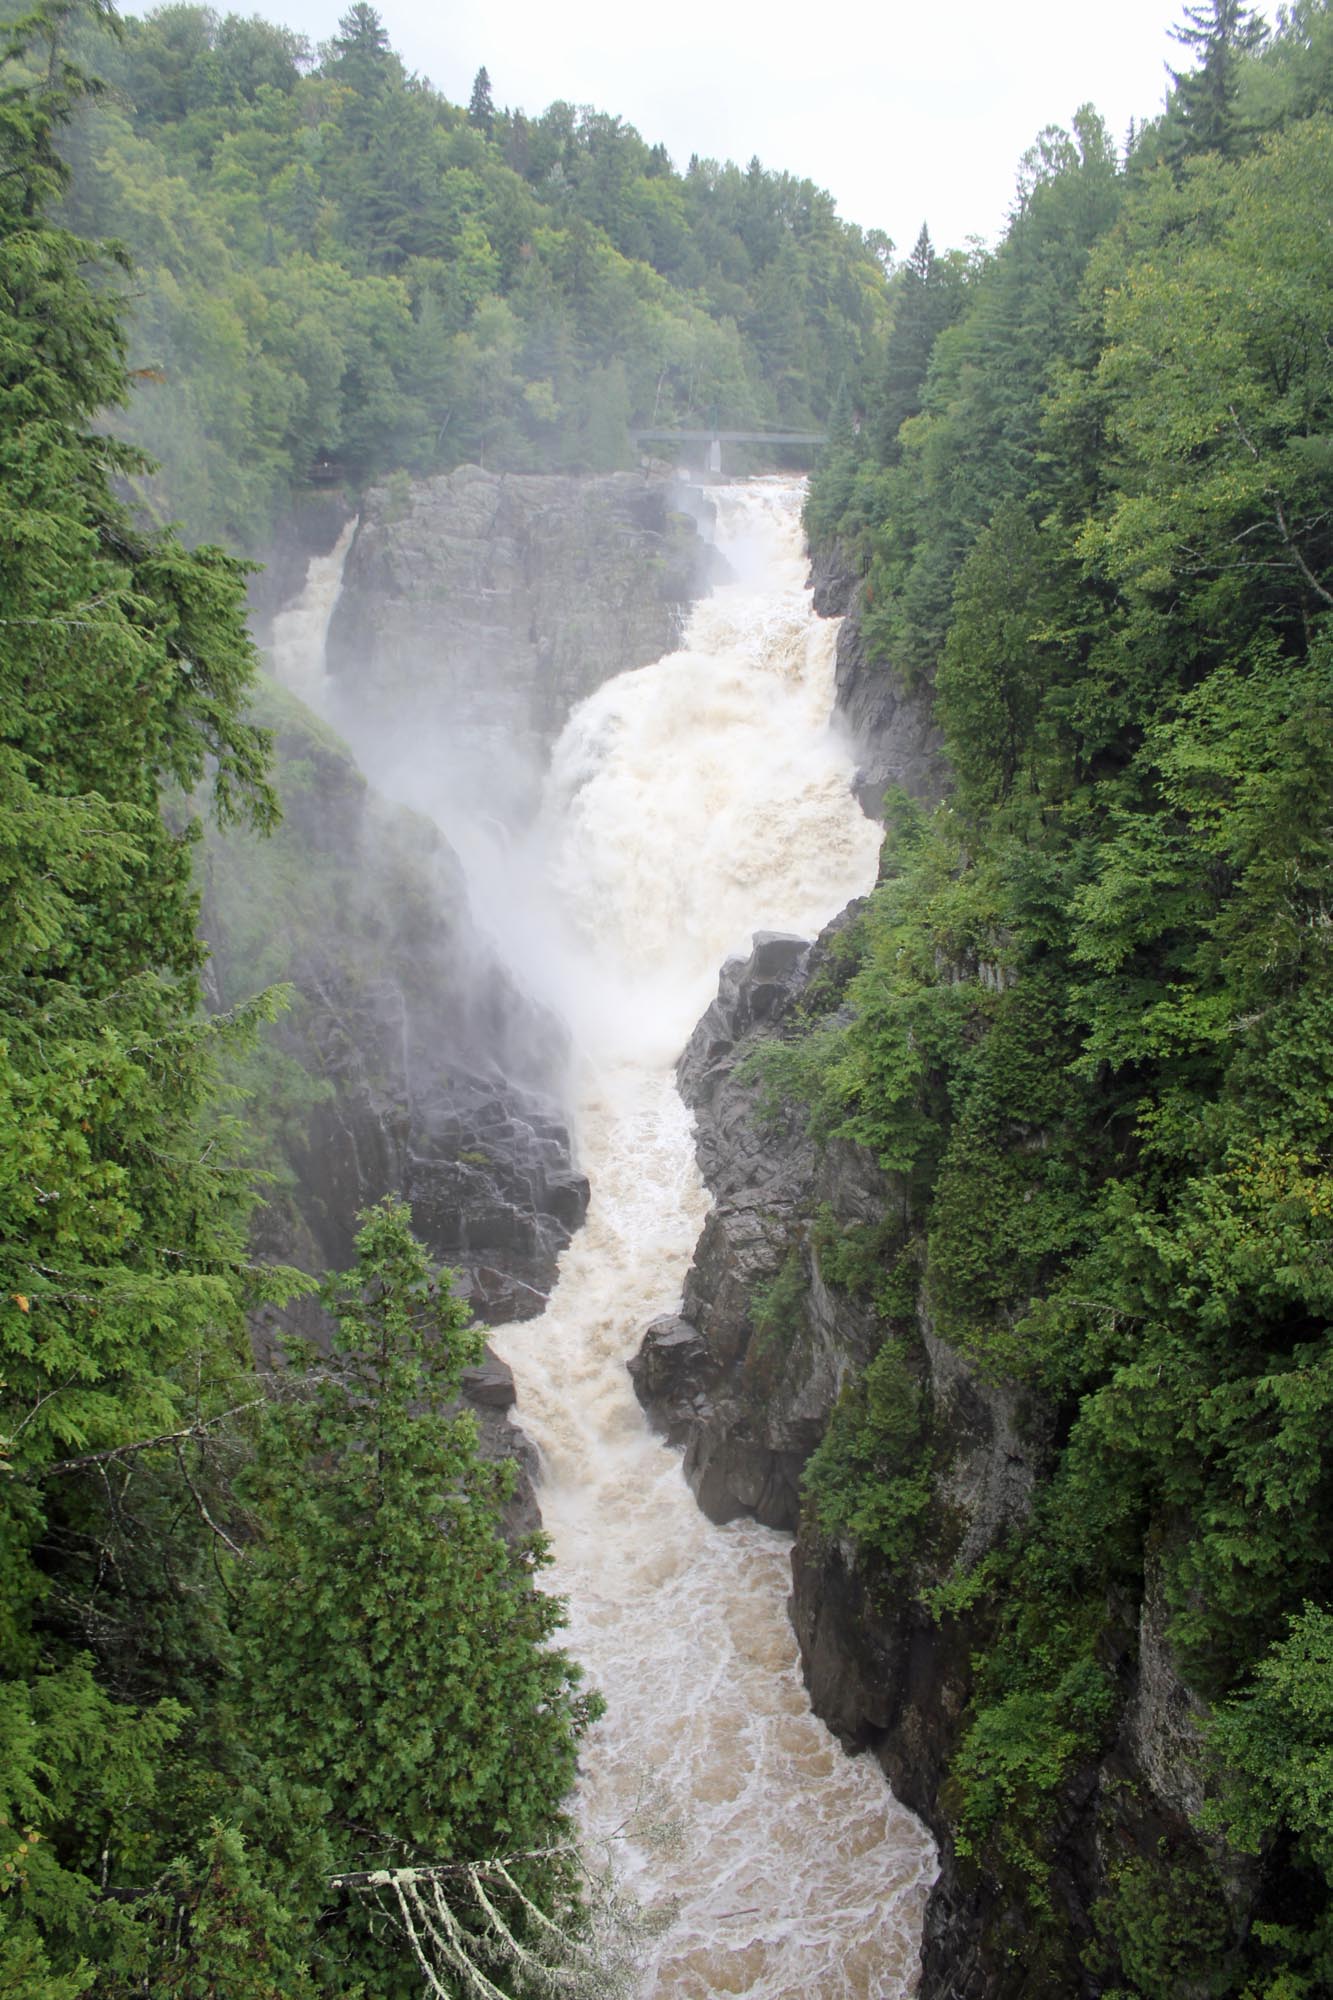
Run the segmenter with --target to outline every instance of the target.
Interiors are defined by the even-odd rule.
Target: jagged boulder
[[[680,1318],[655,1322],[630,1368],[640,1400],[654,1422],[685,1447],[685,1471],[702,1509],[719,1521],[750,1513],[769,1526],[797,1527],[801,1471],[822,1432],[853,1353],[864,1351],[870,1325],[853,1334],[837,1319],[809,1248],[809,1218],[826,1199],[857,1208],[869,1199],[864,1182],[871,1165],[860,1149],[843,1146],[820,1155],[796,1116],[763,1116],[764,1085],[745,1071],[745,1054],[769,1031],[780,1031],[816,976],[827,971],[835,939],[856,914],[854,908],[826,930],[817,944],[788,934],[758,932],[748,957],[727,962],[717,992],[677,1065],[678,1084],[695,1113],[697,1156],[714,1198],[688,1274]],[[803,1294],[798,1323],[784,1315],[783,1298],[796,1287]]]

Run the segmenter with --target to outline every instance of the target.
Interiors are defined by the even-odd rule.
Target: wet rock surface
[[[787,1112],[764,1115],[765,1085],[746,1071],[745,1059],[757,1043],[789,1022],[814,978],[826,971],[853,911],[828,928],[816,944],[784,934],[757,933],[748,959],[727,962],[717,996],[697,1027],[676,1069],[682,1094],[695,1113],[697,1157],[715,1200],[695,1252],[679,1317],[654,1322],[630,1371],[649,1418],[685,1449],[685,1471],[702,1509],[719,1522],[749,1513],[769,1526],[796,1529],[801,1470],[820,1437],[846,1371],[873,1351],[874,1328],[858,1307],[837,1315],[809,1243],[809,1219],[824,1202],[860,1213],[872,1198],[875,1170],[860,1149],[840,1145],[818,1153],[798,1118]],[[800,1268],[796,1288],[804,1292],[799,1325],[769,1326],[764,1303],[792,1258]]]
[[[847,552],[835,544],[819,553],[811,567],[815,610],[822,615],[843,617],[836,653],[837,711],[855,740],[859,761],[855,789],[864,811],[874,819],[882,816],[885,791],[894,786],[929,804],[943,796],[949,782],[942,735],[934,721],[932,688],[910,688],[892,661],[875,658],[863,637],[860,575]]]
[[[860,759],[856,787],[863,809],[874,818],[882,815],[884,794],[891,787],[901,788],[913,797],[933,804],[948,786],[942,736],[933,719],[932,689],[909,689],[893,666],[872,659],[865,644],[859,613],[854,604],[839,633],[836,666],[839,711],[856,738]]]
[[[451,769],[464,787],[476,777],[478,803],[504,819],[520,818],[532,807],[543,758],[574,706],[611,676],[657,659],[677,646],[688,606],[708,588],[718,560],[688,507],[699,502],[668,477],[626,472],[599,476],[507,475],[465,466],[435,480],[391,482],[367,494],[330,633],[328,658],[339,720],[379,764],[413,756],[423,739],[447,747]]]
[[[509,1414],[516,1404],[516,1391],[512,1369],[487,1347],[482,1362],[463,1371],[461,1405],[471,1411],[477,1423],[479,1451],[493,1463],[507,1464],[513,1467],[513,1488],[502,1515],[504,1533],[514,1539],[537,1531],[542,1526],[537,1491],[540,1473],[539,1456],[533,1442]]]
[[[268,966],[295,989],[294,1002],[273,1031],[276,1047],[302,1081],[302,1101],[281,1124],[280,1141],[290,1173],[286,1186],[273,1193],[265,1226],[273,1252],[315,1271],[350,1266],[358,1212],[390,1191],[410,1201],[415,1229],[436,1259],[457,1269],[480,1317],[491,1324],[541,1311],[560,1254],[587,1210],[588,1184],[575,1167],[561,1100],[567,1049],[560,1024],[518,989],[474,921],[457,861],[431,822],[378,801],[339,741],[289,700],[280,712],[284,824],[256,859],[273,870],[262,886],[224,844],[211,857],[203,920],[216,1001],[231,1005],[248,981],[247,904],[270,891]]]

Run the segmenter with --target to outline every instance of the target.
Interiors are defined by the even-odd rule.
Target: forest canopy
[[[78,60],[106,84],[67,127],[61,145],[73,169],[63,213],[72,230],[126,244],[137,271],[125,321],[139,391],[117,427],[158,461],[152,504],[190,530],[256,549],[296,489],[313,479],[357,484],[394,468],[429,474],[470,460],[503,470],[609,470],[636,463],[632,427],[814,429],[823,426],[842,386],[858,379],[885,326],[887,241],[841,222],[827,193],[789,173],[691,159],[683,173],[618,116],[560,101],[535,116],[493,105],[490,80],[464,109],[405,71],[376,12],[361,0],[317,52],[289,30],[193,4],[166,5],[114,34],[74,31]]]
[[[1333,1972],[1333,1881],[1329,1848],[1330,1419],[1330,877],[1333,792],[1333,255],[1333,17],[1322,4],[1284,10],[1272,35],[1236,0],[1187,7],[1169,108],[1120,154],[1091,110],[1043,135],[1024,163],[1010,229],[994,253],[960,265],[923,238],[890,283],[895,316],[881,373],[862,382],[860,420],[835,436],[807,505],[812,537],[861,576],[861,643],[939,725],[953,782],[939,809],[892,798],[881,880],[865,911],[841,1020],[773,1070],[804,1096],[815,1128],[871,1147],[903,1193],[903,1220],[888,1232],[885,1355],[915,1395],[922,1320],[1024,1399],[1041,1474],[1029,1520],[973,1574],[948,1571],[948,1523],[923,1500],[943,1443],[926,1408],[888,1425],[878,1359],[837,1417],[811,1471],[811,1504],[827,1525],[895,1524],[863,1535],[863,1555],[900,1591],[942,1561],[928,1616],[975,1620],[970,1706],[947,1797],[957,1847],[1026,1918],[1027,1958],[1053,1990],[1289,1997],[1327,1991]],[[1055,1881],[1063,1815],[1124,1726],[1135,1653],[1160,1622],[1192,1700],[1209,1706],[1197,1786],[1211,1796],[1186,1853],[1121,1861],[1082,1941]],[[1253,1856],[1253,1900],[1236,1895],[1237,1852]]]

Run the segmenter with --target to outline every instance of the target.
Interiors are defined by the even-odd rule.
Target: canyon
[[[974,1633],[966,1611],[937,1619],[925,1604],[947,1574],[974,1566],[1025,1516],[1049,1450],[1045,1414],[1006,1384],[984,1378],[919,1315],[909,1363],[942,1445],[932,1485],[930,1555],[896,1577],[866,1568],[849,1541],[823,1534],[801,1501],[802,1475],[843,1389],[875,1356],[884,1328],[870,1300],[825,1267],[830,1240],[875,1228],[907,1198],[864,1147],[811,1139],[801,1112],[770,1102],[753,1051],[839,1014],[841,943],[874,876],[874,829],[848,836],[864,858],[811,891],[801,865],[825,836],[792,805],[806,779],[782,761],[743,774],[673,720],[737,702],[717,680],[733,632],[699,634],[748,557],[744,502],[647,478],[507,480],[467,467],[445,479],[383,489],[315,555],[303,635],[275,620],[273,648],[286,684],[322,709],[338,733],[282,697],[283,766],[313,772],[282,836],[332,860],[321,914],[344,939],[334,967],[295,956],[288,973],[304,997],[292,1053],[329,1087],[289,1149],[293,1186],[269,1206],[270,1250],[334,1259],[360,1202],[381,1185],[401,1186],[433,1254],[457,1267],[498,1348],[473,1389],[491,1445],[533,1473],[571,1607],[571,1641],[612,1695],[611,1754],[593,1748],[584,1799],[591,1826],[631,1821],[631,1882],[652,1901],[663,1877],[642,1827],[683,1795],[696,1860],[672,1863],[685,1909],[653,1965],[656,1992],[869,1993],[910,1990],[922,1922],[922,2000],[1038,1993],[1053,1969],[1024,1963],[1003,1885],[957,1857],[946,1782],[967,1702]],[[1198,1784],[1192,1702],[1172,1663],[1158,1603],[1154,1628],[1124,1631],[1124,1722],[1112,1756],[1070,1786],[1058,1884],[1069,1938],[1082,1946],[1117,1852],[1198,1845],[1187,1811]],[[928,698],[866,659],[851,578],[834,554],[810,579],[821,620],[778,643],[826,656],[806,703],[839,709],[838,765],[814,789],[871,804],[893,783],[931,804],[948,783]],[[850,1820],[851,1850],[795,1820],[766,1888],[754,1841],[771,1809],[750,1778],[725,1776],[745,1735],[788,1798],[821,1792],[814,1827]],[[802,1738],[807,1699],[848,1750],[869,1753],[938,1842],[942,1870],[925,1905],[933,1851],[889,1799],[839,1806],[850,1765]],[[734,1597],[731,1561],[780,1615],[790,1560],[793,1644],[748,1636],[716,1608]],[[628,1411],[627,1368],[651,1422],[683,1455],[697,1523],[672,1456],[655,1458]],[[778,1910],[807,1870],[799,1917],[722,1922],[721,1906]],[[616,779],[652,674],[678,668]],[[749,845],[783,854],[796,889],[772,897]],[[681,1159],[693,1144],[704,1186],[692,1195]],[[717,548],[717,505],[734,515],[725,558]],[[715,1660],[694,1694],[683,1664]],[[658,1522],[645,1563],[643,1497]],[[599,781],[629,788],[590,809]],[[824,1924],[817,1910],[839,1899],[845,1922]],[[219,921],[216,957],[225,977],[228,926]],[[516,1523],[537,1517],[527,1483]],[[779,582],[793,607],[805,574]],[[576,1344],[592,1323],[596,1360]]]

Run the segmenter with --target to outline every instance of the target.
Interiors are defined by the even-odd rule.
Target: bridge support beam
[[[709,443],[708,454],[708,473],[715,475],[720,475],[722,470],[722,449],[720,437],[714,436]]]

